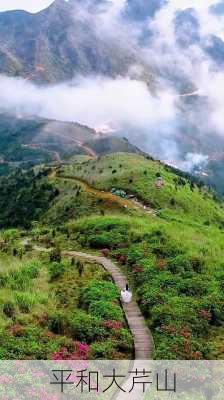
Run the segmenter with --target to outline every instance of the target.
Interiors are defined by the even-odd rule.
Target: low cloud
[[[209,157],[203,154],[199,153],[200,154],[194,153],[187,153],[186,157],[185,158],[180,164],[181,169],[182,169],[188,172],[193,172],[194,169],[198,167],[202,167],[206,166],[209,160]]]
[[[157,143],[163,140],[168,140],[172,133],[170,127],[175,125],[175,121],[177,112],[176,107],[176,96],[174,92],[164,87],[153,96],[149,91],[146,83],[128,78],[120,78],[114,79],[97,76],[87,78],[79,77],[71,83],[41,87],[22,79],[0,76],[0,99],[1,111],[15,114],[18,116],[35,116],[47,118],[80,123],[89,125],[97,130],[106,125],[108,131],[119,132],[124,135],[131,136],[139,146],[145,149],[156,151]],[[139,143],[139,137],[143,138],[143,142]],[[158,149],[162,146],[160,142]]]
[[[126,13],[128,3],[143,4],[146,0],[137,0],[101,1],[93,2],[88,0],[82,1],[69,0],[74,2],[74,21],[80,21],[93,29],[96,39],[103,40],[111,46],[113,42],[118,42],[120,49],[131,49],[131,54],[137,54],[136,61],[130,65],[129,74],[132,78],[118,76],[114,78],[95,76],[83,77],[78,75],[72,82],[51,86],[38,86],[28,81],[0,76],[0,106],[2,111],[6,112],[10,111],[18,115],[30,115],[66,121],[78,122],[108,133],[112,132],[126,136],[133,142],[156,157],[190,171],[196,166],[206,163],[211,152],[224,151],[224,130],[223,126],[224,104],[224,74],[223,70],[224,58],[224,45],[223,38],[224,14],[212,11],[221,0],[175,0],[161,1],[161,7],[154,7],[152,13],[141,18],[141,12],[136,20]],[[151,73],[153,77],[153,84],[147,80]],[[223,50],[223,61],[219,59]],[[214,42],[214,36],[219,42]]]

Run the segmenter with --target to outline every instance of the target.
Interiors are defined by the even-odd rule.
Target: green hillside
[[[127,276],[134,290],[134,294],[141,308],[155,340],[155,359],[223,359],[224,351],[221,341],[224,327],[223,309],[224,303],[223,285],[224,281],[224,243],[223,239],[224,215],[223,204],[215,200],[214,194],[191,178],[149,158],[133,154],[117,153],[94,158],[86,156],[73,157],[69,164],[36,171],[32,178],[32,189],[37,192],[33,199],[38,199],[38,194],[48,202],[39,203],[39,215],[31,197],[23,197],[29,205],[29,227],[22,220],[16,232],[17,238],[10,239],[7,235],[7,230],[2,232],[2,253],[14,254],[15,261],[19,257],[22,237],[29,238],[33,250],[26,253],[23,257],[35,257],[40,264],[44,275],[59,272],[56,284],[63,288],[64,280],[61,271],[70,271],[67,260],[63,260],[57,265],[50,263],[46,255],[37,252],[36,248],[55,248],[56,255],[59,250],[82,250],[90,254],[102,252],[115,261]],[[130,337],[128,349],[124,347],[114,330],[110,336],[101,335],[97,345],[93,338],[81,337],[82,341],[91,347],[90,357],[98,357],[127,358],[132,350]],[[22,313],[16,311],[14,319],[2,312],[3,335],[18,319],[23,328],[27,324]],[[87,280],[95,282],[97,267],[89,269],[88,265],[86,274],[78,280],[78,274],[72,280],[72,286],[86,285]],[[12,197],[11,210],[21,198],[20,192],[29,191],[29,179],[25,178],[25,187],[21,188],[17,185],[17,196]],[[14,293],[8,283],[1,286],[4,294],[6,290],[17,311],[18,309]],[[119,323],[118,308],[112,317],[101,315],[99,324],[102,328],[103,317]],[[60,349],[61,332],[54,332],[54,344],[56,351]],[[77,313],[68,306],[63,312],[68,321]],[[90,313],[95,319],[98,308],[84,305],[84,312]],[[68,302],[71,288],[67,281],[63,302]],[[10,356],[8,344],[4,342],[2,346],[4,357]],[[100,296],[102,309],[107,309],[107,300],[101,292]],[[159,190],[154,184],[159,174],[162,178],[163,184]],[[7,223],[5,218],[4,228],[15,225],[15,221],[9,216]],[[63,333],[67,338],[71,337],[71,328],[69,323]],[[34,327],[40,323],[30,313],[29,319]],[[1,202],[3,215],[7,215],[7,202]],[[72,339],[81,340],[78,328]],[[39,318],[40,311],[34,304],[35,316]],[[54,351],[46,351],[46,357],[50,357]],[[77,324],[82,331],[82,317]],[[8,182],[4,182],[4,191],[11,180],[10,176]],[[47,277],[48,286],[45,292],[48,294],[50,281]],[[43,356],[44,347],[37,356]],[[15,348],[18,339],[13,338]],[[74,291],[76,300],[80,295]],[[3,282],[9,282],[7,278],[3,277]]]
[[[30,117],[14,116],[10,114],[0,112],[0,176],[6,176],[18,168],[27,170],[35,165],[50,163],[58,163],[69,159],[80,154],[93,156],[97,155],[113,153],[120,151],[131,153],[142,153],[139,149],[130,143],[126,138],[122,138],[110,136],[104,137],[103,135],[99,136],[95,130],[77,123],[58,121],[35,117]]]
[[[141,156],[121,153],[102,157],[97,160],[91,159],[65,166],[58,172],[58,176],[78,179],[88,182],[91,187],[108,192],[112,189],[122,189],[129,195],[134,195],[146,208],[134,209],[130,206],[120,208],[118,203],[116,212],[107,209],[104,216],[99,209],[98,216],[86,217],[68,224],[70,235],[82,246],[96,250],[108,248],[111,256],[117,259],[137,288],[136,294],[143,311],[153,332],[156,343],[156,357],[161,358],[211,358],[216,356],[216,337],[223,324],[223,268],[224,264],[223,255],[224,246],[223,237],[224,209],[223,204],[215,202],[213,193],[202,186],[198,187],[195,183],[175,174],[170,168]],[[164,186],[160,189],[155,188],[155,180],[158,173],[163,177]],[[81,196],[87,196],[86,191],[81,192]],[[155,212],[146,212],[151,209]]]
[[[121,188],[131,194],[133,194],[146,205],[148,205],[159,212],[159,216],[165,219],[171,219],[183,220],[187,223],[196,223],[208,225],[212,223],[221,227],[224,222],[224,213],[223,204],[214,203],[214,195],[205,188],[196,185],[197,182],[192,176],[190,180],[181,177],[185,174],[176,175],[171,168],[160,163],[138,155],[118,153],[113,155],[108,155],[97,160],[88,160],[82,163],[77,163],[64,167],[62,174],[66,176],[74,176],[84,180],[96,188],[102,190],[110,190],[113,188]],[[158,190],[155,186],[156,175],[161,175],[163,179],[164,183],[162,190]]]

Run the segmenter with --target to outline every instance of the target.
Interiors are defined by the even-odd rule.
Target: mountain
[[[123,75],[127,72],[131,64],[136,58],[135,52],[128,47],[127,50],[120,46],[119,41],[114,40],[109,43],[102,35],[98,35],[94,25],[94,18],[91,26],[89,20],[79,15],[79,1],[75,0],[68,2],[61,0],[56,0],[50,7],[36,14],[31,14],[24,11],[13,11],[0,13],[0,73],[4,73],[11,76],[20,76],[26,79],[44,83],[47,82],[53,83],[72,79],[76,75],[81,74],[85,75],[90,74],[105,74],[110,76]]]
[[[161,80],[174,88],[177,93],[186,94],[196,93],[192,96],[180,97],[174,125],[171,126],[171,142],[167,146],[175,145],[178,149],[180,159],[184,160],[191,153],[202,153],[212,159],[212,168],[202,172],[211,174],[209,182],[213,181],[222,195],[224,190],[219,177],[215,172],[221,169],[220,160],[216,170],[215,166],[214,154],[218,154],[219,160],[224,151],[223,136],[217,133],[203,122],[203,115],[209,113],[213,106],[206,97],[197,93],[198,88],[176,59],[172,52],[167,59],[174,57],[173,63],[165,62],[154,64],[151,55],[145,64],[142,58],[142,50],[148,52],[152,43],[149,21],[168,3],[165,1],[127,0],[126,5],[118,19],[119,24],[113,23],[113,14],[108,14],[112,2],[104,0],[87,1],[73,0],[68,1],[56,0],[50,7],[36,14],[20,11],[0,12],[0,73],[12,76],[18,76],[41,84],[62,82],[83,75],[91,78],[94,75],[103,75],[112,78],[124,76],[133,77],[146,82],[155,96]],[[78,125],[41,120],[32,117],[19,119],[12,118],[11,124],[28,132],[28,138],[23,135],[17,141],[18,131],[12,138],[11,134],[13,127],[2,117],[0,123],[0,137],[2,141],[0,147],[0,157],[11,162],[26,161],[45,162],[60,157],[78,152],[87,152],[76,142],[91,142],[91,137],[86,136],[85,129],[81,128],[83,137],[76,138]],[[197,46],[202,50],[220,67],[224,61],[224,42],[215,35],[201,36],[200,22],[195,8],[186,8],[175,13],[173,21],[177,53],[181,55],[183,49],[191,51],[191,47]],[[137,128],[120,130],[121,137],[137,138],[135,144],[141,141],[140,146],[144,147],[145,136],[156,136],[154,155],[175,165],[176,161],[163,156],[164,152],[164,142],[161,131],[159,141],[156,127],[156,135],[146,126],[143,133]],[[121,25],[125,29],[132,27],[140,41],[132,43],[132,35],[122,35]],[[121,138],[120,147],[109,138],[109,147],[122,152],[125,144]],[[94,147],[107,148],[106,140],[96,143],[94,138]],[[211,12],[222,15],[221,2],[218,8],[212,8]],[[102,24],[102,16],[109,18],[110,23]],[[1,164],[0,170],[5,171],[6,166]],[[4,132],[8,125],[8,136]],[[165,131],[165,144],[168,138]],[[8,140],[8,148],[4,143]],[[168,122],[167,132],[170,127]]]
[[[207,39],[204,49],[214,62],[216,62],[217,66],[222,67],[224,63],[224,41],[220,38],[214,35],[210,35]]]
[[[210,11],[216,15],[223,15],[224,13],[224,4],[223,0],[221,0],[221,1],[215,4],[210,6]]]
[[[125,9],[124,13],[126,17],[130,18],[135,21],[143,21],[150,17],[151,18],[155,17],[156,12],[160,10],[167,2],[166,0],[137,0],[139,1],[133,0],[127,0]]]
[[[84,154],[92,156],[119,151],[137,153],[142,153],[138,148],[134,146],[125,138],[113,137],[103,135],[90,128],[76,123],[72,123],[43,119],[35,117],[26,118],[16,117],[6,114],[0,114],[0,176],[10,172],[12,168],[19,167],[27,168],[33,165],[52,162],[60,162],[69,158],[77,154]]]
[[[185,46],[189,46],[199,42],[200,40],[200,25],[197,16],[197,14],[194,9],[189,8],[183,11],[179,11],[176,16],[174,21],[175,29],[176,39],[179,45],[184,48]]]
[[[5,114],[0,114],[0,137],[1,141],[0,146],[0,156],[7,161],[23,161],[30,158],[35,160],[35,151],[39,156],[40,154],[50,157],[50,159],[58,158],[66,154],[71,154],[84,151],[82,148],[82,143],[97,136],[96,132],[92,129],[79,125],[79,124],[48,120],[34,117],[26,118],[20,118]]]

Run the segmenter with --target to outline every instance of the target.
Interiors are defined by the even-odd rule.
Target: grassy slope
[[[65,174],[72,175],[85,180],[98,189],[109,190],[113,187],[121,188],[133,194],[136,194],[138,198],[156,209],[162,209],[162,217],[171,217],[187,221],[203,223],[211,222],[217,224],[224,223],[224,216],[223,207],[214,202],[210,194],[200,192],[196,187],[192,192],[188,183],[184,186],[180,185],[176,185],[174,181],[177,176],[173,173],[167,170],[163,165],[158,162],[149,160],[141,156],[130,154],[119,153],[102,157],[98,160],[88,160],[81,164],[75,164],[65,167]],[[163,190],[158,190],[155,186],[155,179],[156,173],[160,173],[164,179],[165,185]],[[176,202],[172,206],[172,200]]]
[[[59,195],[52,200],[40,222],[35,224],[25,235],[31,235],[36,242],[45,245],[50,243],[70,250],[84,247],[91,253],[108,247],[111,258],[116,258],[136,289],[136,295],[155,338],[157,358],[223,358],[223,348],[220,341],[223,330],[223,283],[224,279],[223,268],[224,264],[223,255],[224,248],[223,231],[224,212],[222,204],[214,202],[212,194],[191,185],[160,164],[137,155],[125,154],[113,154],[96,160],[85,157],[73,158],[71,165],[61,167],[57,174],[53,173],[49,175],[49,183],[58,190]],[[115,337],[103,336],[93,349],[93,357],[122,357],[119,352],[126,340]],[[112,196],[108,192],[114,187],[125,190],[130,194],[134,194],[145,204],[155,209],[156,216],[145,212],[142,208],[131,207],[129,202]],[[159,171],[164,179],[164,187],[160,190],[155,188],[155,176]],[[51,356],[52,351],[46,347],[39,349],[38,355],[33,351],[33,356]],[[47,286],[45,292],[52,291],[46,274],[44,281]],[[7,319],[2,313],[2,317],[10,327],[15,322]],[[70,296],[70,279],[67,283],[66,293]],[[36,320],[29,320],[27,324],[38,325]],[[88,280],[94,278],[94,270],[88,276]],[[43,270],[48,274],[49,267],[43,266]],[[74,282],[79,284],[78,277],[74,275]],[[61,277],[58,282],[59,286],[65,281]],[[13,350],[19,345],[16,338]],[[37,320],[42,314],[37,310]],[[68,324],[67,336],[69,336],[70,324]],[[19,247],[18,241],[11,246]],[[123,351],[128,355],[130,348]],[[3,350],[8,346],[4,341]],[[8,247],[11,240],[6,239]],[[78,324],[82,326],[82,317]],[[56,338],[61,339],[60,333]]]
[[[103,157],[98,160],[89,160],[64,167],[60,174],[85,180],[91,185],[102,190],[109,190],[113,187],[124,189],[131,194],[136,194],[138,198],[158,211],[157,217],[148,215],[142,211],[124,210],[124,215],[115,215],[108,210],[105,216],[101,215],[83,218],[69,225],[71,240],[91,249],[101,249],[106,247],[110,250],[110,254],[118,259],[136,285],[139,301],[153,331],[156,342],[157,358],[202,358],[223,357],[223,350],[220,345],[220,334],[223,324],[222,310],[223,304],[223,253],[224,249],[223,230],[224,213],[222,204],[215,202],[212,194],[196,187],[192,188],[188,182],[177,183],[177,176],[158,163],[139,156],[127,154],[117,154]],[[155,177],[158,172],[162,175],[165,185],[161,190],[155,189]]]

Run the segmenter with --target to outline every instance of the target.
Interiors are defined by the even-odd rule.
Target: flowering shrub
[[[143,268],[139,265],[137,264],[133,264],[132,267],[132,271],[135,273],[139,273],[143,272]]]
[[[71,350],[65,347],[61,347],[58,351],[52,354],[52,360],[86,360],[88,357],[89,350],[89,346],[87,344],[78,342],[74,342],[73,345],[73,349]]]
[[[79,310],[72,316],[69,322],[71,335],[73,338],[81,342],[90,343],[95,340],[102,336],[103,336],[103,329],[102,327],[99,319],[93,316],[88,314],[87,312],[80,310]]]
[[[103,322],[103,326],[106,328],[111,329],[120,330],[122,327],[122,322],[118,321],[111,320],[107,320]]]
[[[0,385],[8,385],[12,383],[13,381],[13,377],[5,374],[5,375],[0,376]]]
[[[101,253],[104,257],[108,257],[110,252],[109,249],[103,249],[102,248]]]
[[[125,254],[121,254],[119,251],[119,253],[115,253],[114,256],[119,263],[121,264],[125,264],[127,261],[127,256]]]
[[[16,337],[23,336],[25,330],[24,327],[23,328],[20,324],[16,324],[12,326],[9,329],[10,334]]]
[[[164,325],[164,323],[161,327],[161,330],[166,333],[169,334],[173,335],[177,333],[177,331],[176,326],[172,325]]]
[[[186,327],[182,328],[180,331],[180,335],[186,339],[190,338],[191,334],[190,330]]]
[[[192,352],[191,353],[191,357],[189,357],[193,360],[200,360],[202,357],[202,353],[199,351],[194,351]]]

